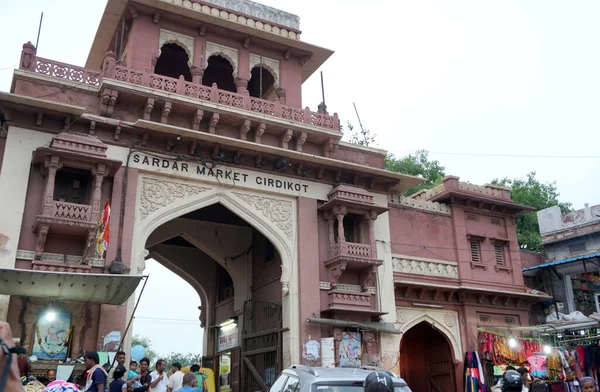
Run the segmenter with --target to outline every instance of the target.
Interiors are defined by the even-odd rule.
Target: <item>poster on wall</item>
[[[32,354],[40,359],[49,359],[62,360],[66,359],[67,354],[67,350],[70,334],[71,314],[67,313],[50,312],[38,313],[38,320],[35,331],[35,338],[33,346]]]
[[[327,367],[331,368],[335,367],[334,343],[334,337],[321,338],[321,350],[322,358],[321,362],[323,367]]]
[[[238,331],[237,324],[232,324],[219,328],[218,332],[217,347],[217,351],[220,352],[228,350],[238,346]]]
[[[361,334],[358,332],[343,332],[339,350],[340,360],[340,367],[357,367],[361,365]]]

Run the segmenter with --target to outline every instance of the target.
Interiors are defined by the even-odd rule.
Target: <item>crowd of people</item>
[[[20,392],[25,390],[24,384],[39,385],[42,391],[47,392],[144,392],[148,391],[157,392],[207,392],[206,381],[207,375],[200,371],[201,367],[197,364],[191,366],[188,373],[183,374],[181,364],[176,362],[171,365],[170,373],[167,369],[167,363],[162,359],[157,360],[154,369],[150,371],[150,360],[145,357],[138,362],[132,360],[127,365],[126,352],[120,351],[116,354],[114,366],[107,364],[101,365],[98,352],[87,352],[84,356],[86,371],[78,376],[72,376],[68,381],[56,380],[56,372],[53,368],[47,371],[45,385],[29,375],[31,368],[27,360],[26,353],[19,347],[15,347],[11,330],[7,322],[0,322],[0,392]]]
[[[556,389],[549,390],[546,384],[532,385],[530,384],[529,373],[526,368],[522,368],[516,369],[509,365],[497,385],[492,388],[491,392],[554,392]],[[595,379],[590,377],[585,377],[578,381],[578,385],[579,389],[576,391],[568,391],[571,392],[598,392],[598,385]]]

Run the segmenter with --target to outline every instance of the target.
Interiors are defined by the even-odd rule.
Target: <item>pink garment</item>
[[[529,356],[528,361],[531,366],[530,371],[531,375],[539,378],[547,376],[547,370],[546,366],[547,358],[546,356],[538,355],[534,355],[530,357]]]
[[[579,360],[579,366],[581,371],[584,372],[585,366],[584,357],[585,359],[585,354],[584,347],[582,346],[577,346],[577,356]]]

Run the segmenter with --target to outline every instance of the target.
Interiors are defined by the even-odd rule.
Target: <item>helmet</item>
[[[521,392],[523,385],[521,374],[514,370],[508,370],[503,374],[502,392]]]
[[[387,373],[381,372],[373,372],[368,375],[365,380],[363,384],[365,392],[394,392],[393,380]]]

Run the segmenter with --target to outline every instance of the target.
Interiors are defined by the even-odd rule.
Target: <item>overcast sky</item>
[[[497,177],[521,177],[534,170],[542,181],[556,181],[563,201],[571,201],[576,209],[600,203],[600,115],[600,24],[596,21],[600,11],[600,2],[596,0],[561,1],[545,0],[488,1],[474,0],[431,1],[285,0],[265,0],[261,2],[300,15],[303,40],[335,50],[335,54],[323,67],[327,105],[330,112],[338,112],[342,119],[357,124],[352,102],[356,103],[364,126],[378,134],[379,145],[399,155],[425,148],[446,167],[446,172],[474,183],[485,183]],[[40,11],[45,13],[38,54],[43,57],[78,65],[84,64],[105,4],[106,0],[56,0],[52,2],[37,0],[0,0],[0,35],[3,39],[3,54],[0,58],[0,90],[9,91],[13,66],[18,65],[22,43],[29,41],[35,43]],[[190,337],[178,332],[163,334],[152,338],[160,351],[169,344],[177,351],[188,351]],[[172,301],[159,312],[174,318],[196,319],[198,304],[185,300],[175,306]],[[303,87],[303,105],[315,109],[321,99],[319,77],[317,72]],[[145,300],[154,303],[163,296],[153,284],[169,282],[170,287],[187,286],[165,276],[150,281]],[[150,323],[139,320],[133,329],[151,334]],[[176,331],[181,331],[183,322],[171,322]],[[154,313],[144,305],[144,316]]]

